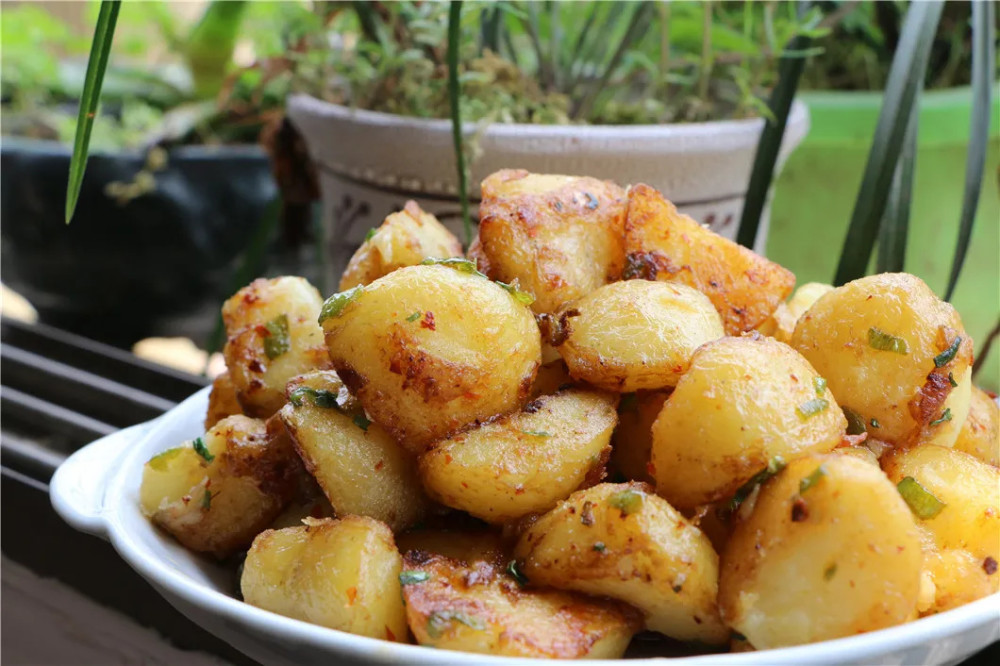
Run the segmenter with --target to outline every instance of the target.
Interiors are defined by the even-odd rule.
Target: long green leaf
[[[904,268],[916,157],[919,113],[914,112],[910,117],[899,162],[896,167],[888,200],[879,231],[877,260],[876,265],[877,272],[902,272]],[[919,108],[919,94],[914,104]]]
[[[873,140],[834,280],[836,286],[864,276],[878,232],[911,115],[916,112],[915,103],[918,93],[922,88],[931,47],[943,7],[942,0],[932,0],[927,2],[916,2],[909,5],[891,67]]]
[[[452,0],[449,8],[448,31],[448,93],[450,105],[453,139],[457,168],[459,196],[466,245],[470,245],[472,238],[463,135],[460,108],[460,89],[458,65],[461,33],[460,24],[462,0]]]
[[[104,75],[107,66],[120,6],[119,0],[104,0],[101,4],[93,38],[80,104],[68,181],[65,214],[66,224],[70,223],[78,200],[87,164],[90,138],[99,104]]]
[[[945,296],[946,301],[951,299],[960,275],[970,241],[982,183],[988,139],[994,73],[996,32],[994,3],[990,1],[972,2],[973,63],[972,68],[972,107],[970,137],[966,167],[966,172],[958,239]]]
[[[773,118],[767,118],[759,140],[737,235],[737,242],[744,246],[753,249],[756,240],[761,219],[773,177],[775,165],[779,154],[790,111],[805,64],[806,58],[790,55],[783,55],[779,63],[778,79],[768,103]],[[803,35],[796,35],[789,43],[789,49],[799,50],[810,48],[813,38]],[[798,11],[803,17],[808,10],[811,3],[804,1],[799,3]]]

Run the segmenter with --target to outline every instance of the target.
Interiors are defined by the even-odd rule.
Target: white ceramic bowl
[[[190,553],[142,517],[138,497],[142,466],[152,455],[201,434],[209,389],[205,388],[157,420],[104,437],[75,453],[58,469],[51,482],[51,499],[56,510],[74,528],[109,539],[121,556],[183,614],[253,658],[265,664],[411,664],[443,666],[469,666],[473,664],[511,664],[531,661],[468,654],[400,644],[357,636],[290,619],[245,604],[233,597],[236,585],[234,572]],[[948,665],[957,663],[1000,638],[1000,593],[951,611],[881,631],[811,645],[768,651],[707,655],[669,659],[685,665],[791,665],[850,664]],[[626,663],[662,664],[669,660],[655,657]],[[604,661],[605,666],[620,666],[621,662]]]

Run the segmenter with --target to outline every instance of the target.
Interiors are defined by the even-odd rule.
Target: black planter
[[[104,192],[108,182],[131,182],[144,165],[145,156],[138,153],[92,154],[72,225],[65,225],[63,209],[71,150],[62,144],[4,137],[0,146],[0,235],[2,239],[2,281],[30,301],[45,322],[122,347],[151,334],[205,335],[228,288],[234,262],[278,194],[265,153],[257,146],[183,147],[172,150],[165,168],[155,173],[155,190],[122,204]]]

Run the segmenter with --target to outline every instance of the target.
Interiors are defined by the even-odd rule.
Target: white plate
[[[142,466],[152,455],[201,434],[209,389],[205,388],[154,421],[114,433],[79,450],[60,466],[51,482],[51,498],[56,511],[76,529],[109,539],[120,555],[183,614],[253,658],[265,664],[410,664],[433,665],[510,664],[530,661],[467,654],[399,644],[357,636],[286,618],[242,603],[232,596],[236,586],[234,572],[189,553],[141,515],[138,496]],[[676,658],[668,660],[685,665],[774,665],[869,664],[944,665],[957,663],[1000,638],[1000,593],[954,610],[889,629],[811,645],[767,651]],[[665,658],[631,661],[626,663],[665,663]],[[621,662],[604,661],[605,666],[621,666]]]

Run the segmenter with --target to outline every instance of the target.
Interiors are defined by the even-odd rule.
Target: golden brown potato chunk
[[[637,614],[623,605],[572,593],[522,588],[517,581],[486,561],[467,565],[442,556],[416,551],[406,553],[400,578],[409,626],[419,644],[452,650],[511,657],[573,659],[577,658],[608,659],[621,657],[639,625]]]
[[[610,597],[630,604],[643,612],[647,629],[681,640],[721,643],[729,639],[729,631],[720,621],[716,606],[718,575],[718,558],[707,537],[664,500],[654,495],[645,483],[602,484],[577,492],[539,519],[522,534],[514,553],[519,568],[531,583]]]
[[[474,423],[519,409],[527,399],[540,361],[540,334],[530,309],[502,287],[478,274],[466,260],[451,260],[449,265],[426,265],[402,268],[366,286],[332,296],[324,307],[323,324],[330,356],[338,374],[370,416],[411,452],[419,452],[429,444]]]
[[[811,307],[813,303],[823,295],[834,289],[833,285],[811,282],[798,287],[788,301],[779,305],[772,315],[756,329],[762,334],[772,337],[780,342],[789,343],[798,319]]]
[[[966,376],[972,360],[972,343],[962,326],[961,319],[952,306],[940,300],[918,277],[903,273],[874,275],[850,282],[821,297],[798,321],[791,343],[829,383],[830,390],[842,406],[855,411],[870,428],[869,435],[894,446],[907,446],[922,442],[952,446],[968,411],[971,382]]]
[[[338,515],[365,515],[385,523],[393,530],[403,529],[421,521],[428,508],[428,502],[420,484],[413,455],[404,450],[378,425],[369,421],[357,401],[347,393],[338,377],[331,371],[320,371],[296,378],[288,384],[289,402],[279,413],[306,468],[316,479]]]
[[[564,304],[620,278],[624,262],[623,228],[625,209],[625,192],[615,184],[586,177],[532,174],[523,170],[500,170],[482,181],[482,199],[480,210],[479,240],[493,278],[509,283],[517,281],[521,287],[536,297],[532,307],[537,313],[554,313]]]
[[[488,258],[483,250],[478,233],[470,244],[465,257],[470,260],[475,265],[478,270],[492,279],[494,279],[493,271]]]
[[[1000,465],[1000,409],[994,399],[977,387],[972,387],[970,405],[968,415],[960,430],[954,445],[955,449],[965,452],[995,467]]]
[[[389,215],[353,255],[341,278],[339,290],[344,291],[359,285],[365,285],[402,267],[416,265],[428,258],[458,257],[462,255],[461,245],[457,238],[437,220],[435,216],[422,210],[417,203],[411,200],[406,202],[403,210]]]
[[[734,335],[753,329],[765,321],[791,292],[796,278],[791,272],[775,263],[703,227],[689,217],[678,212],[674,205],[653,188],[641,184],[631,187],[625,225],[626,259],[625,278],[640,278],[684,283],[706,294],[721,316],[727,334]]]
[[[240,404],[247,415],[262,418],[270,418],[285,402],[284,387],[292,377],[312,370],[328,368],[330,364],[317,320],[322,304],[320,293],[301,277],[280,277],[271,280],[259,279],[239,291],[223,305],[222,312],[227,334],[224,352],[227,367]]]
[[[255,539],[245,561],[241,582],[245,602],[278,614],[350,633],[404,643],[407,638],[406,618],[401,595],[399,576],[402,568],[402,559],[395,547],[391,531],[384,525],[368,517],[350,516],[340,519],[306,519],[303,526],[265,531]]]
[[[566,364],[560,357],[555,360],[547,363],[539,367],[530,394],[530,399],[534,399],[544,395],[555,393],[560,390],[571,387],[575,382],[569,374]]]
[[[209,402],[204,425],[205,430],[209,430],[219,421],[229,416],[242,414],[242,409],[236,395],[236,390],[229,373],[225,372],[214,379],[209,396]]]
[[[681,379],[652,426],[652,447],[651,466],[658,493],[679,509],[690,509],[731,496],[736,490],[778,456],[786,462],[809,453],[825,453],[839,445],[848,423],[826,384],[803,357],[785,344],[758,335],[737,338],[727,337],[704,345],[694,354],[690,369]]]
[[[641,391],[636,393],[623,395],[619,405],[619,421],[612,438],[612,450],[610,467],[621,474],[628,480],[655,483],[650,472],[652,441],[652,426],[660,412],[669,394],[664,391]]]
[[[723,619],[759,649],[803,644],[873,631],[915,618],[921,567],[920,539],[910,511],[893,485],[878,468],[855,458],[841,455],[812,455],[794,461],[761,488],[748,519],[736,524],[722,555],[719,601]]]
[[[659,389],[674,386],[688,367],[693,351],[703,343],[720,338],[724,333],[721,320],[711,303],[702,293],[686,285],[640,280],[630,280],[606,285],[571,303],[560,312],[552,342],[566,362],[571,376],[607,390],[629,392],[641,389]]]
[[[228,417],[219,422],[202,437],[153,457],[145,464],[140,492],[142,512],[188,548],[222,558],[249,545],[255,536],[276,518],[294,493],[302,471],[301,465],[279,421],[272,421],[268,426],[262,421],[240,415]]]
[[[419,459],[420,475],[430,495],[445,505],[462,510],[491,523],[512,521],[531,513],[546,511],[575,490],[589,477],[601,478],[608,455],[611,434],[617,421],[616,408],[617,396],[593,390],[571,388],[553,395],[543,396],[528,404],[522,412],[495,420],[432,445]]]

